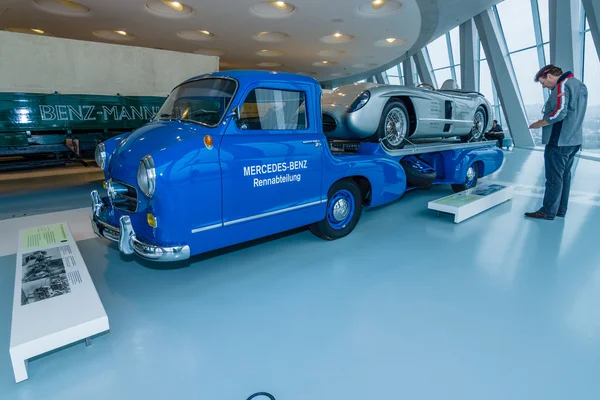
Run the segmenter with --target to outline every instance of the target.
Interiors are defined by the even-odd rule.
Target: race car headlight
[[[146,155],[140,162],[137,173],[137,179],[138,185],[143,193],[148,197],[152,197],[155,191],[156,185],[156,173],[153,159],[150,155]]]
[[[99,143],[96,147],[95,152],[95,161],[98,166],[102,169],[106,168],[105,167],[106,161],[106,152],[105,147],[103,143]]]
[[[370,98],[370,92],[368,91],[363,91],[355,100],[350,107],[348,111],[350,113],[357,111],[364,107],[366,105]]]

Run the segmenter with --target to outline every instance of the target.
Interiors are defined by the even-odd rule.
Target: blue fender
[[[323,184],[323,193],[327,194],[331,186],[336,182],[345,178],[364,179],[368,182],[370,189],[369,201],[365,204],[365,208],[373,208],[393,201],[401,197],[404,193],[406,189],[406,176],[404,171],[400,164],[391,158],[381,157],[375,158],[372,156],[355,154],[353,155],[347,155],[337,158],[334,156],[325,158],[328,162],[324,163]]]

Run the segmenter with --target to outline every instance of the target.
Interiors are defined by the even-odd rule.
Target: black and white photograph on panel
[[[23,254],[22,259],[22,288],[21,305],[31,304],[46,299],[62,295],[70,292],[70,286],[67,277],[63,260],[61,254],[59,247],[45,250],[41,250],[29,253]]]

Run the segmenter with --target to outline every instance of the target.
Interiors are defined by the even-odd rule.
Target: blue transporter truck
[[[224,71],[194,77],[177,86],[165,101],[154,120],[130,133],[117,136],[102,143],[96,148],[96,161],[104,171],[107,196],[101,196],[97,190],[91,193],[93,205],[92,225],[97,235],[118,243],[121,252],[156,261],[178,261],[205,252],[304,226],[320,238],[334,240],[348,235],[358,223],[362,210],[380,206],[400,198],[407,190],[438,184],[450,184],[457,191],[474,187],[478,178],[494,172],[503,164],[503,152],[493,143],[433,142],[398,150],[389,150],[378,141],[363,140],[353,147],[337,146],[324,134],[321,105],[321,88],[315,79],[294,74],[259,71]]]

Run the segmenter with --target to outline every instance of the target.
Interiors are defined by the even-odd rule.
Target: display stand
[[[455,218],[455,223],[458,223],[500,204],[513,198],[513,187],[494,184],[483,185],[436,200],[428,203],[428,208],[436,211],[445,213],[454,214]]]
[[[61,223],[52,225],[20,230],[19,234],[10,343],[10,354],[16,383],[28,379],[26,360],[81,340],[86,340],[86,345],[90,344],[90,337],[109,330],[109,321],[80,252],[67,224]]]

